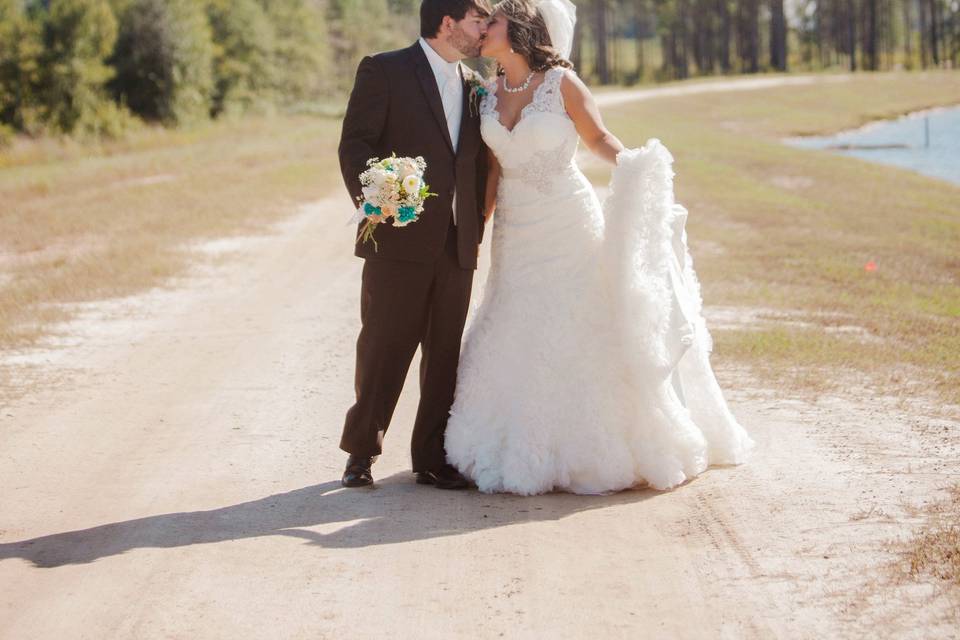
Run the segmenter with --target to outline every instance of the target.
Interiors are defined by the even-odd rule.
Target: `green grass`
[[[717,332],[716,359],[751,363],[767,377],[783,372],[795,381],[799,367],[811,381],[826,378],[816,372],[827,366],[872,374],[885,392],[898,392],[906,369],[913,376],[920,376],[948,402],[960,403],[960,186],[901,170],[816,150],[799,150],[780,143],[780,136],[802,133],[827,133],[931,105],[960,104],[960,73],[930,72],[921,74],[878,74],[858,76],[850,82],[659,99],[626,105],[605,112],[605,124],[629,146],[640,146],[650,137],[659,137],[675,156],[677,200],[691,210],[688,225],[696,267],[702,279],[705,304],[786,309],[816,327],[750,328]],[[861,334],[827,333],[826,328],[839,314],[844,323],[863,327],[869,340]],[[869,259],[879,266],[873,273],[863,269]],[[709,244],[716,249],[699,253],[696,247]]]

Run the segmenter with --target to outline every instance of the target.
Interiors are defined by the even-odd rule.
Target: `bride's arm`
[[[493,151],[488,148],[488,169],[484,205],[484,220],[488,222],[495,210],[497,189],[500,175],[500,166]]]
[[[571,72],[565,72],[561,84],[561,92],[566,110],[573,122],[580,137],[584,143],[594,154],[613,165],[617,164],[616,159],[618,152],[624,149],[624,144],[604,127],[599,110],[590,91],[578,76]]]

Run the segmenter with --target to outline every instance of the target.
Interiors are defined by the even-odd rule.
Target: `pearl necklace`
[[[525,80],[522,84],[515,88],[510,88],[507,83],[507,79],[506,74],[504,74],[503,81],[503,87],[506,92],[511,93],[518,93],[523,91],[528,88],[531,81],[535,74],[535,72],[531,70]]]

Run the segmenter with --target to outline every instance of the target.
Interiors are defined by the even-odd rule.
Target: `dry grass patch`
[[[960,600],[960,484],[956,484],[948,488],[946,499],[936,501],[922,509],[921,513],[927,520],[927,524],[915,535],[905,543],[904,561],[900,581],[931,582],[943,591],[951,592]]]
[[[305,116],[217,123],[189,131],[144,130],[124,142],[106,146],[82,156],[76,146],[48,142],[21,143],[0,160],[7,167],[0,175],[0,269],[5,277],[0,280],[0,347],[23,347],[35,342],[49,323],[65,320],[70,314],[62,304],[126,295],[150,288],[183,271],[192,258],[186,247],[195,240],[255,232],[290,213],[295,204],[318,198],[339,185],[336,146],[340,126],[337,120]]]
[[[917,577],[925,575],[960,586],[960,522],[949,525],[939,525],[934,529],[926,531],[913,541],[914,548],[909,552],[910,574]]]

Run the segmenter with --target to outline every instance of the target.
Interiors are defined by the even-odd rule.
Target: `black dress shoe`
[[[348,487],[358,487],[372,485],[373,481],[371,470],[372,461],[372,457],[355,456],[351,454],[348,458],[347,464],[342,479],[343,486]]]
[[[438,468],[424,471],[416,472],[416,482],[419,484],[431,484],[440,489],[461,489],[469,487],[469,481],[455,468],[449,464],[445,464]]]

